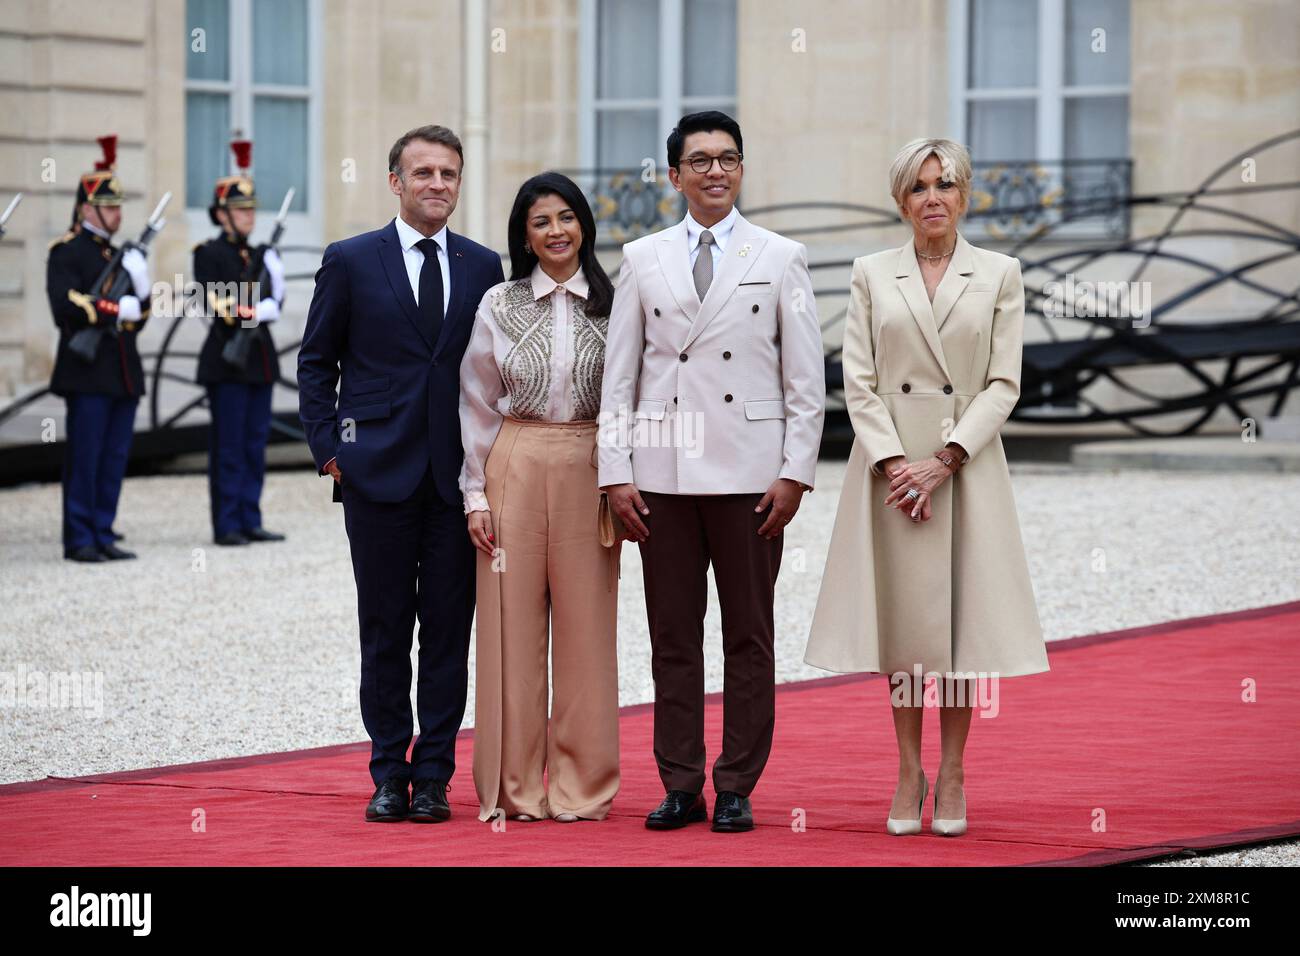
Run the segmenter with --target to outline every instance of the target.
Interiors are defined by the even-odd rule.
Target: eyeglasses
[[[696,174],[707,174],[711,169],[715,160],[723,171],[730,172],[734,171],[739,167],[743,157],[741,153],[733,151],[727,151],[716,157],[699,154],[694,155],[678,164],[686,163]]]

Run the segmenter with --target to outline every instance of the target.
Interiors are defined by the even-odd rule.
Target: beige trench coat
[[[1009,472],[999,432],[1019,397],[1024,317],[1024,293],[1019,260],[972,246],[959,234],[953,257],[930,304],[912,243],[855,260],[843,344],[845,398],[855,434],[805,657],[808,664],[836,672],[929,673],[979,672],[1011,677],[1047,671],[1048,663],[1018,523]],[[962,446],[971,458],[934,492],[931,520],[914,523],[905,511],[883,506],[890,484],[880,467],[885,459],[904,454],[910,462],[930,456],[950,440]]]

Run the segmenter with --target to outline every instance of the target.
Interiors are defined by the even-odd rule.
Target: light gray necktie
[[[701,301],[703,300],[713,279],[713,260],[710,246],[714,244],[714,238],[710,231],[704,229],[699,238],[699,246],[696,260],[693,269],[693,277],[696,290]]]

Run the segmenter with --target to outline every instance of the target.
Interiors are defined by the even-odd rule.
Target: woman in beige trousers
[[[1025,294],[1018,259],[970,245],[956,229],[968,205],[973,170],[966,148],[945,139],[921,139],[905,145],[891,167],[891,193],[913,236],[903,245],[855,260],[843,340],[844,396],[855,434],[805,657],[806,662],[832,671],[886,673],[899,756],[899,779],[885,829],[895,835],[918,834],[929,784],[920,762],[926,678],[932,678],[940,708],[941,760],[935,784],[931,832],[954,837],[967,830],[963,755],[977,692],[996,691],[999,679],[1049,670],[999,430],[1019,399]]]
[[[481,302],[461,369],[461,426],[465,457],[461,480],[470,535],[477,549],[476,686],[473,774],[483,821],[502,815],[522,821],[604,819],[619,788],[618,707],[616,623],[619,540],[603,544],[599,533],[596,440],[612,285],[595,257],[595,221],[580,188],[559,173],[544,173],[525,182],[516,197],[508,228],[512,279],[489,289]],[[548,642],[553,683],[548,726]]]

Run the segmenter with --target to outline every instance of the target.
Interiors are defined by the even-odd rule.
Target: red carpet
[[[930,835],[931,797],[921,837],[891,837],[883,831],[895,781],[896,758],[883,678],[852,676],[780,686],[773,754],[754,798],[756,832],[717,835],[701,824],[669,834],[645,831],[642,817],[663,795],[651,753],[652,714],[647,706],[628,708],[622,714],[623,787],[605,823],[508,823],[505,833],[479,823],[470,776],[472,733],[462,734],[452,792],[453,820],[440,825],[365,824],[361,816],[371,788],[367,773],[368,743],[64,780],[0,786],[0,865],[657,865],[936,865],[1105,864],[1300,834],[1300,602],[1284,605],[1075,639],[1050,645],[1051,672],[1002,681],[997,718],[973,718],[966,759],[969,831],[958,839]],[[938,713],[926,713],[925,766],[932,778],[938,762]],[[721,700],[711,697],[707,728],[711,760],[720,739]],[[192,811],[204,810],[207,832],[191,832]],[[1257,686],[1257,702],[1241,701],[1247,679]],[[800,809],[807,829],[791,827]]]

